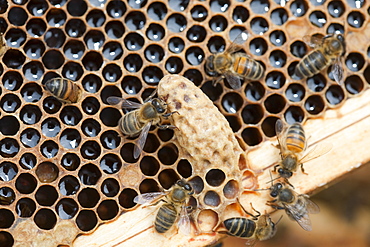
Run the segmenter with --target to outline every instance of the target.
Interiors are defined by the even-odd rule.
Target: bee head
[[[279,168],[278,171],[279,175],[284,178],[290,178],[293,174],[292,172],[288,170],[283,168]]]
[[[151,103],[154,107],[156,111],[160,114],[164,114],[166,112],[167,108],[167,104],[163,101],[160,99],[156,98],[152,100]]]
[[[283,187],[281,183],[276,183],[278,184],[273,185],[271,188],[270,196],[273,197],[277,197],[279,194],[282,188]]]
[[[262,225],[258,228],[256,233],[257,239],[261,241],[266,240],[271,238],[276,234],[277,230],[276,225],[271,219],[269,215],[262,215],[259,220],[259,223],[257,223]]]
[[[184,190],[188,191],[188,195],[192,195],[194,192],[192,186],[191,187],[190,183],[187,182],[183,179],[177,181],[177,185],[178,185],[184,189]]]
[[[208,57],[205,64],[207,74],[209,74],[211,76],[215,76],[216,74],[214,66],[214,60],[215,56],[213,55],[212,55]]]
[[[337,37],[337,38],[341,43],[343,51],[341,55],[344,55],[346,51],[346,45],[344,36],[342,34],[338,34]]]

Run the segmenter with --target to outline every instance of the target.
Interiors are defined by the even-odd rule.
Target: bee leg
[[[261,215],[260,212],[255,209],[252,205],[252,203],[250,203],[251,207],[257,214],[258,215],[254,215],[248,212],[243,206],[240,202],[239,199],[237,199],[239,204],[242,209],[246,214],[251,216],[255,220]]]
[[[285,178],[285,182],[294,189],[296,188],[289,182],[287,178]]]
[[[172,115],[176,113],[180,115],[181,114],[177,111],[174,111],[163,115],[164,118],[167,118]]]
[[[280,164],[278,164],[274,166],[274,170],[272,171],[276,172],[276,170],[279,165]]]
[[[306,173],[303,167],[303,164],[301,162],[300,167],[301,165],[301,170],[303,174],[308,175],[308,173]]]
[[[161,125],[157,124],[157,127],[161,129],[178,129],[176,126],[172,125]]]
[[[272,203],[276,201],[277,200],[272,200],[274,201],[269,201],[265,204],[275,209],[280,210],[285,209],[285,207],[281,207],[275,204]]]

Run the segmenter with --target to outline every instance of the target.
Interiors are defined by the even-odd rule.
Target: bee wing
[[[238,35],[225,52],[226,53],[233,53],[241,49],[241,45],[245,43],[247,41],[248,37],[248,32],[249,31],[245,30]]]
[[[164,192],[152,192],[150,193],[146,193],[138,195],[133,199],[133,202],[139,204],[150,204],[154,201],[163,196],[167,194]]]
[[[191,231],[191,226],[190,219],[189,215],[185,206],[183,206],[182,205],[181,210],[179,217],[178,224],[178,228],[182,234],[186,235],[190,235]]]
[[[323,155],[327,153],[331,150],[333,145],[330,143],[324,142],[326,143],[319,143],[313,147],[300,159],[300,163],[304,163],[316,158]]]
[[[301,207],[296,207],[296,205],[294,204],[284,204],[284,207],[285,205],[287,215],[298,223],[303,229],[307,231],[311,231],[312,229],[311,222],[309,216],[308,211],[304,210],[306,211],[302,214],[301,210]],[[303,195],[298,195],[301,196]]]
[[[307,195],[305,195],[306,197],[306,201],[307,211],[312,214],[316,214],[320,212],[320,209],[318,205],[309,199]]]
[[[111,96],[107,98],[107,102],[111,105],[120,105],[121,108],[133,109],[137,109],[141,107],[142,105],[141,103],[137,103],[123,98],[114,96]]]
[[[332,66],[331,72],[336,82],[340,85],[344,84],[343,83],[343,75],[344,71],[342,65],[340,57],[338,57],[335,61]]]
[[[148,122],[143,128],[137,140],[137,142],[134,148],[134,153],[133,155],[136,160],[139,157],[142,150],[145,144],[148,134],[149,131],[151,126],[151,122]]]
[[[241,82],[240,78],[231,72],[229,71],[228,71],[224,73],[224,75],[230,86],[235,90],[239,89],[241,86]]]
[[[285,140],[284,136],[288,127],[288,126],[284,124],[282,120],[278,119],[275,124],[275,130],[278,142],[279,142],[281,153],[286,149],[285,146]]]
[[[306,44],[312,48],[315,48],[321,45],[322,45],[323,39],[323,37],[314,36],[312,35],[305,35],[303,38],[303,40]]]

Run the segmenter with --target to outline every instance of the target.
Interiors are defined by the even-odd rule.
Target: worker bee
[[[250,57],[250,56],[243,52],[236,52],[241,49],[241,45],[247,40],[248,36],[247,31],[242,31],[236,38],[226,51],[209,56],[206,62],[206,68],[209,73],[213,75],[219,74],[221,76],[215,83],[219,82],[221,79],[226,78],[228,82],[233,89],[237,89],[241,87],[241,79],[258,80],[262,78],[264,74],[264,69],[260,63]]]
[[[189,234],[191,229],[190,223],[189,210],[193,210],[191,206],[186,206],[190,196],[194,193],[191,185],[183,179],[177,181],[169,191],[147,193],[136,196],[133,201],[139,204],[150,204],[155,205],[162,201],[165,202],[160,207],[157,213],[154,224],[155,230],[159,233],[166,233],[178,220],[178,226],[181,232],[185,234]],[[156,203],[151,204],[156,201]]]
[[[276,224],[273,222],[268,214],[262,216],[259,211],[255,210],[251,204],[253,209],[258,215],[253,215],[247,212],[241,204],[240,205],[245,213],[253,217],[253,220],[243,217],[235,217],[227,219],[223,222],[224,225],[227,230],[225,233],[229,235],[241,238],[244,238],[250,240],[246,243],[252,244],[257,240],[263,241],[272,238],[276,233]]]
[[[130,137],[135,137],[139,135],[137,142],[134,149],[134,157],[136,160],[139,156],[144,146],[151,125],[158,125],[156,126],[162,129],[171,128],[176,128],[172,125],[160,125],[161,117],[162,116],[166,118],[176,112],[166,113],[167,109],[167,105],[162,99],[158,98],[152,98],[156,92],[155,90],[145,101],[144,104],[133,102],[123,98],[112,96],[107,98],[107,102],[112,105],[118,105],[124,109],[134,109],[136,110],[127,113],[120,119],[118,124],[121,132],[126,135]]]
[[[297,122],[287,127],[279,118],[276,122],[275,129],[280,148],[281,161],[275,167],[274,172],[279,165],[278,172],[280,176],[286,179],[291,177],[296,169],[300,164],[303,174],[304,172],[303,163],[307,162],[320,156],[325,154],[331,150],[332,145],[328,143],[321,143],[316,145],[308,151],[307,151],[305,155],[300,158],[299,157],[306,150],[307,146],[306,138],[304,130],[301,124]]]
[[[3,34],[1,32],[0,34],[0,57],[4,54],[5,54],[6,51],[8,47],[7,47],[5,38]]]
[[[314,214],[319,213],[320,209],[315,203],[308,199],[308,196],[304,194],[298,194],[294,191],[288,187],[288,185],[280,183],[277,183],[270,188],[271,192],[270,191],[270,196],[277,199],[268,202],[267,204],[276,209],[285,209],[286,212],[289,218],[298,222],[298,223],[304,230],[308,231],[312,230],[311,222],[309,217],[309,213]]]
[[[295,76],[301,79],[307,78],[319,73],[319,72],[327,67],[332,63],[332,67],[331,71],[334,78],[337,83],[341,85],[343,78],[343,71],[341,59],[345,52],[345,40],[342,34],[331,34],[321,38],[314,36],[305,36],[303,39],[307,44],[315,49],[302,58],[302,59],[297,65],[295,69]]]
[[[64,102],[69,103],[74,103],[78,102],[81,97],[82,91],[80,87],[76,84],[70,80],[63,78],[54,78],[49,80],[44,84],[44,88],[54,95],[55,97]]]

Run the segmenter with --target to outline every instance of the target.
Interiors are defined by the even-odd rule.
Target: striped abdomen
[[[155,223],[154,223],[156,231],[159,233],[163,233],[167,231],[172,227],[175,222],[177,218],[177,212],[175,206],[171,204],[168,203],[161,206],[156,216]]]
[[[250,238],[252,237],[254,233],[256,228],[256,224],[255,221],[250,220],[246,218],[240,217],[233,217],[235,218],[230,218],[224,221],[224,225],[228,232],[226,232],[230,235],[242,238]]]
[[[254,80],[258,80],[262,78],[264,73],[264,69],[261,64],[254,60],[246,56],[244,56],[238,53],[237,53],[233,55],[234,59],[234,61],[233,68],[236,73],[246,78],[247,79]]]
[[[295,123],[289,127],[287,131],[285,145],[286,143],[286,149],[287,149],[295,153],[299,153],[305,150],[306,144],[306,139],[304,130],[300,123]]]
[[[144,124],[139,121],[138,120],[138,115],[139,111],[137,110],[129,112],[123,116],[120,120],[118,124],[120,129],[122,133],[128,136],[133,137],[139,134],[142,129],[144,125]]]
[[[61,100],[67,102],[71,103],[75,103],[79,100],[81,93],[81,89],[76,84],[69,80],[62,78],[53,78],[45,83],[44,87],[56,97]]]
[[[321,50],[316,50],[303,57],[303,58],[297,65],[295,69],[295,74],[298,78],[302,79],[313,76],[314,75],[319,73],[319,72],[325,68],[330,64],[330,60],[327,59],[323,54]]]

